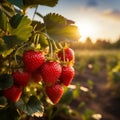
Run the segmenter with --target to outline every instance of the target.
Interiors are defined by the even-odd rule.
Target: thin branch
[[[33,21],[35,17],[36,12],[37,14],[38,5],[35,9],[32,20]]]
[[[11,17],[13,16],[0,5],[0,10],[2,10],[7,16]]]

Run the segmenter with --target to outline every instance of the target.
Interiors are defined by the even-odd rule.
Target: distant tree
[[[119,49],[120,49],[120,36],[117,41],[113,44],[114,48]]]
[[[111,49],[112,47],[112,43],[108,40],[106,40],[98,39],[94,45],[96,49]]]
[[[93,47],[92,39],[89,37],[87,37],[85,43],[84,44],[86,49],[92,49]]]

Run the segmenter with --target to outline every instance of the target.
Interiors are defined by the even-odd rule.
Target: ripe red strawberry
[[[41,51],[38,51],[31,50],[24,52],[23,57],[23,61],[27,71],[32,72],[34,71],[42,65],[45,60],[45,57]]]
[[[27,86],[30,80],[30,74],[28,72],[24,71],[22,71],[22,72],[18,70],[12,73],[12,74],[14,81],[15,84],[21,86]]]
[[[68,65],[67,66],[63,66],[62,68],[62,72],[60,78],[59,78],[62,83],[66,86],[67,86],[71,83],[73,78],[75,74],[74,68],[72,66]]]
[[[54,85],[50,87],[46,87],[46,93],[50,100],[55,104],[57,104],[62,96],[64,91],[64,90],[62,86],[63,85],[57,84]]]
[[[60,76],[62,71],[62,67],[61,66],[58,62],[54,61],[46,61],[41,67],[41,73],[43,80],[47,85],[51,85],[55,84],[58,79]]]
[[[38,69],[32,73],[32,77],[31,75],[33,81],[37,83],[41,81],[42,79],[42,77],[39,69]]]
[[[22,88],[20,87],[18,87],[14,85],[13,86],[3,91],[3,95],[9,100],[13,102],[17,102],[20,98],[22,93]]]
[[[74,51],[70,48],[64,48],[64,53],[63,51],[63,50],[62,50],[58,52],[58,56],[60,59],[60,60],[64,61],[64,55],[65,57],[65,61],[69,60],[68,61],[74,60]]]

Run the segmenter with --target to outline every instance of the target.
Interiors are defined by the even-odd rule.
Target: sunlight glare
[[[94,43],[97,36],[97,26],[95,22],[93,21],[87,20],[83,20],[85,21],[82,21],[78,23],[77,24],[78,27],[80,32],[81,37],[80,40],[81,42],[85,42],[86,38],[89,37],[91,38]]]

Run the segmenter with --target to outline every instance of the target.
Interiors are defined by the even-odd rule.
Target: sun
[[[82,21],[78,23],[77,24],[78,28],[80,32],[80,33],[81,36],[80,41],[84,42],[88,36],[89,37],[91,38],[94,43],[97,36],[98,32],[97,34],[97,26],[95,22],[93,21],[85,20],[83,21]]]

